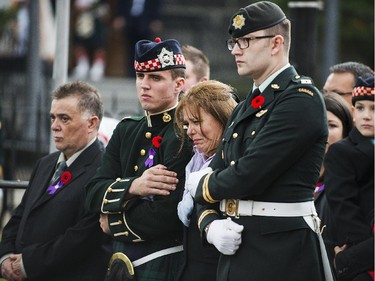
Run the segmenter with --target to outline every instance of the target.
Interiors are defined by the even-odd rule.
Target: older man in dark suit
[[[104,280],[109,254],[106,238],[99,227],[98,216],[84,211],[84,202],[86,194],[85,186],[94,174],[101,161],[103,148],[97,139],[97,133],[103,114],[103,108],[100,96],[96,89],[83,82],[72,82],[59,87],[54,93],[50,112],[51,120],[51,127],[55,144],[58,151],[42,158],[38,161],[34,169],[27,189],[20,204],[14,211],[10,220],[4,228],[0,246],[1,275],[8,280],[46,280],[63,281]]]

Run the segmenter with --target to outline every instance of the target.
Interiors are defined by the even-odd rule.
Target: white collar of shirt
[[[283,71],[287,68],[291,66],[290,63],[288,63],[283,67],[279,69],[279,70],[275,72],[270,76],[258,87],[261,93],[265,90],[270,83]],[[253,88],[253,92],[257,87],[254,82]]]
[[[96,138],[95,136],[83,149],[82,149],[73,154],[68,160],[66,160],[67,167],[69,167],[79,156],[82,152],[92,144],[95,142]],[[61,152],[60,154],[56,165],[62,161],[65,161],[65,157],[63,153]]]

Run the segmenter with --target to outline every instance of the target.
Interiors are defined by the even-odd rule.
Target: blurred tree
[[[370,0],[357,0],[355,1],[340,1],[341,6],[340,9],[340,33],[339,37],[340,39],[340,61],[359,61],[369,66],[374,70],[374,1]]]

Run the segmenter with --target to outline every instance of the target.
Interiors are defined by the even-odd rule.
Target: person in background
[[[200,171],[193,178],[189,177],[186,184],[191,194],[195,194],[195,202],[200,205],[198,209],[198,224],[204,243],[213,244],[221,253],[218,266],[217,280],[245,280],[250,278],[254,280],[272,281],[281,279],[291,281],[314,281],[333,280],[323,241],[320,235],[319,222],[314,205],[313,196],[324,154],[328,134],[326,112],[322,96],[310,78],[298,75],[295,69],[289,64],[290,34],[290,22],[280,7],[270,1],[260,1],[242,8],[231,17],[229,31],[231,37],[226,43],[236,61],[238,74],[252,79],[255,89],[234,110],[224,131],[221,143],[209,167]]]
[[[163,8],[163,0],[118,0],[116,9],[115,10],[115,17],[113,21],[113,26],[115,30],[123,30],[124,42],[126,46],[127,53],[126,57],[125,70],[126,76],[133,78],[135,77],[134,62],[135,44],[140,40],[145,39],[150,40],[156,34],[160,33],[163,25],[161,20],[161,16],[160,12]]]
[[[343,97],[335,93],[324,94],[324,100],[327,112],[328,138],[326,148],[326,152],[332,144],[346,137],[347,137],[353,126],[353,122],[351,110]],[[331,232],[334,231],[334,222],[329,220],[330,219],[325,190],[324,179],[324,165],[322,165],[320,171],[319,179],[314,194],[314,201],[318,216],[321,220],[322,230],[322,237],[326,245],[327,254],[332,268],[333,268],[333,261],[334,255],[332,242],[327,237],[327,232]]]
[[[337,93],[343,97],[347,102],[350,107],[352,106],[352,91],[355,85],[358,78],[359,77],[365,78],[369,77],[374,76],[374,71],[369,67],[361,63],[357,62],[345,62],[331,66],[329,70],[330,74],[327,78],[323,87],[323,93],[333,92]]]
[[[186,75],[184,87],[183,92],[185,92],[194,85],[201,81],[205,81],[210,79],[210,68],[209,61],[206,55],[200,50],[190,45],[182,45],[182,52],[185,58],[186,62]]]
[[[182,140],[182,144],[185,143],[186,133],[194,144],[194,155],[186,167],[186,178],[198,171],[208,166],[215,154],[223,133],[224,128],[232,111],[238,103],[232,98],[233,88],[218,81],[209,80],[195,84],[182,98],[176,110],[176,123],[178,130],[178,134]],[[184,237],[184,246],[185,260],[182,272],[178,280],[215,281],[219,252],[211,245],[204,247],[201,242],[200,234],[197,225],[198,222],[194,205],[194,200],[188,189],[185,188],[183,198],[178,205],[178,216],[185,226]]]
[[[177,280],[177,275],[183,257],[182,250],[182,225],[178,218],[176,209],[183,192],[185,177],[185,168],[192,155],[192,148],[188,145],[179,152],[180,142],[174,130],[174,117],[179,95],[183,88],[185,73],[185,61],[178,41],[171,39],[162,41],[159,37],[155,41],[143,40],[137,42],[135,49],[136,88],[140,104],[145,111],[145,116],[124,118],[115,129],[106,149],[101,166],[88,186],[87,208],[101,214],[101,226],[104,232],[110,235],[114,241],[114,253],[110,262],[107,280],[121,280],[127,275],[139,281],[158,280]]]
[[[3,229],[0,247],[1,276],[7,280],[19,280],[38,281],[42,280],[61,281],[72,280],[70,281],[95,280],[100,281],[104,279],[110,254],[110,240],[102,233],[98,221],[100,215],[86,212],[84,208],[84,202],[86,194],[85,186],[95,173],[100,164],[104,149],[97,139],[97,133],[103,113],[103,107],[100,95],[96,89],[84,82],[74,82],[62,85],[53,92],[53,96],[50,113],[53,138],[58,151],[44,157],[37,161],[33,171],[27,188],[20,204],[14,211],[9,221]]]
[[[73,78],[79,80],[84,80],[89,79],[96,82],[101,80],[104,76],[105,72],[106,56],[105,47],[106,39],[105,20],[109,14],[109,5],[103,0],[75,0],[73,4],[75,19],[73,27],[73,51],[75,63],[75,67],[73,71]]]
[[[324,164],[325,168],[325,187],[329,212],[334,222],[334,237],[328,237],[336,244],[334,262],[338,280],[373,280],[374,274],[374,159],[374,113],[375,99],[374,76],[365,79],[359,78],[352,92],[353,118],[355,126],[346,138],[331,145],[327,153]]]

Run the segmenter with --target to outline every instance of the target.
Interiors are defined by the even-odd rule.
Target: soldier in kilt
[[[139,101],[145,111],[145,117],[126,117],[117,126],[107,146],[101,167],[87,188],[88,196],[86,203],[88,208],[101,214],[101,228],[114,238],[114,253],[110,261],[107,280],[133,280],[144,281],[151,280],[170,281],[177,280],[176,275],[182,260],[182,243],[181,238],[182,226],[177,215],[177,204],[181,198],[184,185],[185,167],[192,155],[192,148],[187,146],[179,152],[180,140],[175,134],[173,121],[179,95],[184,86],[185,68],[185,61],[178,42],[172,39],[163,41],[156,37],[155,42],[144,40],[138,41],[135,46],[135,57],[136,85]]]

